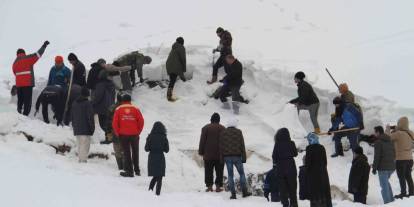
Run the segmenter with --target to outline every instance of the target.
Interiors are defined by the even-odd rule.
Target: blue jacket
[[[60,68],[58,68],[55,66],[52,67],[49,74],[48,84],[47,84],[48,86],[55,85],[59,85],[66,88],[70,80],[71,75],[71,71],[64,65]]]
[[[351,103],[347,103],[340,106],[343,107],[343,111],[341,116],[337,116],[333,121],[331,131],[334,130],[338,130],[339,128],[340,123],[343,123],[345,126],[345,128],[352,128],[361,127],[362,121],[362,115],[360,111]]]

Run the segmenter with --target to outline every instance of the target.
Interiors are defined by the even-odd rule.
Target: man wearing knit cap
[[[64,61],[62,56],[56,56],[55,59],[55,64],[51,69],[49,75],[48,83],[47,84],[48,86],[57,85],[61,86],[63,88],[67,88],[70,80],[71,72],[69,68],[68,68],[64,65]]]
[[[223,185],[223,179],[224,163],[220,162],[219,143],[219,139],[220,135],[226,128],[220,124],[220,116],[218,113],[214,113],[211,118],[211,123],[203,127],[200,138],[199,149],[199,155],[203,156],[205,172],[205,183],[207,188],[205,192],[213,192],[213,184],[216,185],[216,192],[221,192]],[[213,183],[214,177],[214,169],[216,173],[216,179],[214,183]]]
[[[294,79],[294,80],[298,87],[298,97],[290,101],[289,103],[293,104],[297,107],[298,111],[303,110],[308,110],[310,115],[310,118],[314,127],[314,131],[316,134],[320,133],[320,129],[318,121],[318,113],[320,104],[317,96],[313,89],[313,88],[309,83],[304,80],[305,76],[304,72],[300,71],[295,74]]]

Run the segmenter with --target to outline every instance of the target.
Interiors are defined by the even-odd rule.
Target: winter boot
[[[233,112],[236,116],[237,115],[239,114],[239,110],[240,106],[239,108],[239,102],[232,101],[234,102],[232,102]]]
[[[231,195],[230,199],[233,200],[237,199],[236,193],[234,192],[232,192]]]
[[[208,186],[210,187],[207,187],[206,192],[213,192],[213,190],[212,186]]]
[[[173,88],[168,88],[167,95],[167,100],[170,102],[175,102],[177,99],[173,97]]]
[[[336,152],[330,156],[333,158],[340,156],[344,156],[343,149],[342,145],[338,145],[340,146],[336,147]]]
[[[222,108],[226,110],[232,109],[231,108],[229,102],[223,102],[223,104]]]
[[[123,170],[123,159],[121,158],[116,158],[117,165],[119,170]]]
[[[128,172],[124,171],[125,172],[121,172],[120,175],[120,176],[125,177],[134,177],[134,174],[132,172]]]
[[[402,193],[393,197],[396,199],[402,199],[406,197],[410,197],[408,195],[404,193],[405,194]]]
[[[248,197],[252,195],[252,193],[248,192],[247,189],[243,189],[242,192],[242,197],[244,198]]]
[[[219,186],[216,186],[216,188],[215,192],[219,193],[223,191],[223,188]]]
[[[138,169],[139,170],[135,170],[135,175],[137,176],[141,176],[140,170]]]
[[[217,82],[217,76],[212,76],[212,79],[209,81],[207,81],[207,85],[208,83],[209,85],[214,83]]]
[[[314,133],[316,134],[320,134],[321,132],[320,128],[314,128]]]

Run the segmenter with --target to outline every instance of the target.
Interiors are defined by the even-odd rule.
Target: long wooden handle
[[[320,133],[317,135],[326,135],[338,133],[352,131],[360,130],[360,128],[358,127],[354,128],[352,128],[339,130],[328,132]]]

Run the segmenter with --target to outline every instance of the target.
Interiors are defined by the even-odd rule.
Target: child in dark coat
[[[166,164],[165,159],[164,153],[169,153],[169,143],[167,137],[167,132],[165,126],[160,122],[155,122],[150,134],[149,135],[146,142],[145,149],[146,152],[149,152],[148,161],[148,175],[153,177],[150,183],[149,190],[153,190],[156,184],[156,195],[160,195],[162,184],[162,179],[165,175]]]
[[[269,201],[274,202],[280,202],[279,188],[279,184],[277,176],[277,173],[275,168],[272,169],[266,173],[266,175],[263,188],[264,193],[264,197]],[[270,200],[269,198],[269,193],[271,196]]]

